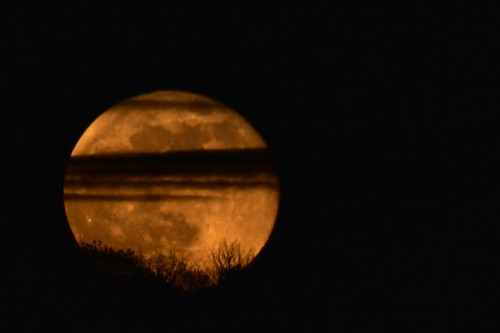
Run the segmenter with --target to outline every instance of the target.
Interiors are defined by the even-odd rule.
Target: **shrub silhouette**
[[[227,240],[223,239],[216,249],[212,250],[210,256],[214,271],[215,277],[217,281],[225,280],[236,273],[242,271],[252,260],[255,256],[253,249],[245,250],[241,248],[241,244],[236,240],[227,243]]]
[[[188,265],[186,261],[173,250],[170,250],[168,254],[164,255],[161,253],[154,255],[146,261],[146,266],[154,273],[156,277],[165,282],[171,284],[184,291],[192,291],[202,289],[211,286],[214,282],[209,273],[196,266]]]
[[[117,249],[103,245],[101,241],[97,241],[93,240],[92,244],[82,242],[81,248],[86,256],[93,261],[99,270],[109,275],[114,275],[122,280],[141,279],[153,277],[152,271],[145,265],[145,258],[141,253],[137,253],[130,249],[125,250]]]
[[[199,265],[188,264],[186,260],[172,249],[167,254],[159,253],[146,258],[143,253],[134,251],[130,249],[122,250],[103,245],[100,240],[95,240],[91,243],[81,242],[81,248],[85,256],[95,263],[96,267],[107,275],[116,277],[120,280],[130,282],[142,280],[154,280],[176,288],[183,292],[189,292],[204,289],[215,285],[241,271],[248,265],[255,256],[253,249],[243,250],[240,243],[236,240],[229,242],[224,239],[216,248],[211,251],[209,256],[210,266],[203,268]]]

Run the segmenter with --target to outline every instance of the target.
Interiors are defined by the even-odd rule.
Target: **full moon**
[[[178,91],[159,91],[130,98],[113,106],[96,119],[83,134],[72,151],[64,180],[64,201],[68,222],[78,243],[97,241],[116,249],[131,249],[149,256],[174,250],[191,263],[207,264],[210,252],[222,241],[238,241],[243,249],[252,249],[256,255],[268,240],[277,216],[279,197],[278,179],[268,155],[267,144],[251,125],[234,111],[218,102],[201,95]]]

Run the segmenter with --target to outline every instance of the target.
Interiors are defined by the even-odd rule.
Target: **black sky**
[[[266,297],[259,294],[246,302],[247,310],[261,316],[262,325],[309,328],[322,323],[343,327],[352,325],[413,327],[434,322],[470,325],[477,320],[458,315],[478,309],[484,321],[493,310],[494,216],[492,191],[497,187],[497,168],[491,158],[496,150],[497,124],[490,114],[497,109],[493,100],[493,22],[483,8],[384,7],[368,4],[346,8],[310,4],[294,7],[246,5],[240,2],[223,6],[191,4],[136,8],[128,5],[75,8],[13,8],[2,11],[2,92],[1,133],[3,177],[2,212],[7,283],[16,314],[26,311],[46,323],[59,315],[43,313],[29,301],[34,297],[44,306],[69,291],[78,289],[72,279],[73,241],[65,222],[62,194],[64,173],[71,150],[87,126],[107,108],[129,97],[156,90],[176,89],[204,94],[233,108],[253,124],[268,143],[280,180],[282,199],[276,230],[253,270],[254,286],[266,288]],[[59,305],[60,316],[69,316]]]

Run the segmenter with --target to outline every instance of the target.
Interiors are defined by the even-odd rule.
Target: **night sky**
[[[347,8],[316,5],[289,6],[247,5],[240,2],[223,5],[185,4],[135,8],[131,5],[66,8],[55,6],[14,8],[2,10],[1,82],[3,110],[0,115],[2,158],[2,267],[8,315],[18,325],[82,327],[160,326],[174,328],[266,329],[317,331],[326,324],[332,328],[367,327],[429,328],[435,325],[469,327],[489,322],[495,309],[493,276],[495,242],[497,169],[492,157],[499,150],[495,140],[498,124],[490,113],[498,109],[493,101],[492,38],[493,24],[486,9],[464,8],[377,7],[372,4]],[[109,296],[99,283],[88,285],[82,281],[77,249],[65,219],[62,188],[66,165],[74,145],[91,122],[112,105],[141,93],[173,89],[206,95],[238,111],[266,140],[280,180],[281,199],[276,228],[245,279],[228,291],[182,300],[182,310],[168,302],[173,312],[158,310],[155,297],[128,305]],[[96,295],[96,314],[86,308],[94,305],[92,293]],[[116,323],[112,317],[130,320]],[[90,294],[83,303],[76,300]]]

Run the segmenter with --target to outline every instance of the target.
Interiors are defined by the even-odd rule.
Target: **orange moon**
[[[174,249],[190,263],[207,263],[209,253],[224,239],[228,241],[238,240],[243,249],[253,249],[256,255],[266,243],[274,226],[278,210],[279,196],[278,178],[269,159],[266,143],[251,125],[234,111],[218,102],[201,95],[178,91],[156,91],[131,98],[113,106],[94,121],[83,134],[72,151],[65,177],[64,188],[64,201],[67,218],[75,238],[79,243],[100,240],[105,244],[114,248],[139,250],[147,256]]]

